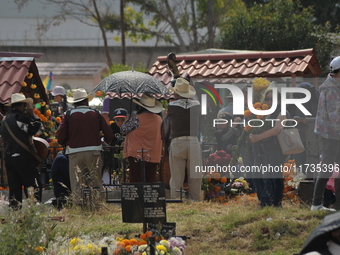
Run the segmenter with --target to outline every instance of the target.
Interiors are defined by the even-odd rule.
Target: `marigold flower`
[[[144,234],[146,234],[147,238],[152,236],[154,234],[150,231],[148,231]]]
[[[37,85],[35,84],[31,84],[30,88],[32,89],[36,89],[37,87]]]
[[[125,246],[130,245],[130,241],[128,239],[125,239],[121,241],[125,243]]]
[[[60,117],[56,117],[56,122],[59,123],[61,122],[61,118]]]
[[[141,234],[140,237],[142,239],[146,239],[147,238],[146,234]]]
[[[262,110],[268,110],[269,108],[270,107],[266,104],[263,104],[262,106]]]
[[[119,249],[115,249],[113,254],[116,255],[120,254],[121,252],[121,250]]]
[[[26,75],[28,79],[34,78],[33,77],[33,73],[27,73]]]
[[[28,86],[27,85],[27,84],[24,80],[21,85],[24,87]]]
[[[127,245],[125,248],[126,251],[131,252],[131,248],[132,246],[131,245]]]
[[[167,250],[165,246],[163,245],[157,245],[156,248],[157,250],[166,252]]]
[[[40,115],[40,111],[38,109],[34,108],[34,114],[38,116]]]
[[[251,126],[247,125],[244,127],[244,129],[247,133],[251,128]]]
[[[117,243],[117,247],[120,248],[124,248],[126,246],[125,242],[121,241]]]
[[[102,96],[102,92],[101,91],[97,91],[96,94],[97,98],[98,97]]]
[[[130,239],[129,242],[131,246],[139,244],[137,243],[139,242],[135,239]]]
[[[39,93],[35,93],[34,96],[34,98],[38,99],[39,97],[40,99],[40,94]]]
[[[148,243],[146,240],[142,240],[138,241],[138,246],[144,245]]]
[[[221,177],[220,182],[222,183],[226,183],[227,179],[226,177]]]
[[[46,102],[42,101],[41,103],[40,101],[40,106],[43,107],[46,105]]]
[[[76,246],[78,243],[82,241],[80,238],[73,238],[70,242],[70,243],[72,246]]]
[[[45,114],[47,117],[51,116],[52,113],[50,109],[49,109],[47,110],[46,110]]]
[[[256,102],[254,105],[255,110],[256,109],[261,107],[263,105],[259,102]]]
[[[252,115],[251,111],[249,110],[245,110],[244,113],[244,117],[248,117]]]

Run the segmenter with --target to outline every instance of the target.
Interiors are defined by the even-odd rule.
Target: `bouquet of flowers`
[[[247,194],[250,190],[249,185],[246,180],[242,177],[239,178],[234,180],[231,185],[231,191],[230,189],[231,194]]]

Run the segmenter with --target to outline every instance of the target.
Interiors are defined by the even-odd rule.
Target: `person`
[[[113,117],[114,121],[110,126],[114,135],[114,137],[111,143],[111,146],[121,146],[124,140],[125,140],[125,136],[121,133],[120,128],[124,123],[126,120],[128,116],[128,113],[126,109],[122,108],[117,108],[119,109],[114,110]]]
[[[66,147],[65,155],[67,153],[69,160],[69,164],[70,182],[73,198],[76,204],[82,197],[82,186],[87,185],[100,190],[103,191],[102,180],[101,182],[102,166],[102,157],[101,159],[102,143],[100,134],[101,130],[104,135],[104,141],[106,144],[110,144],[113,138],[113,133],[109,126],[99,112],[89,107],[89,102],[93,99],[94,95],[93,93],[87,94],[86,89],[80,88],[73,91],[73,98],[68,98],[68,102],[73,104],[75,108],[67,112],[64,116],[58,130],[56,132],[58,143]]]
[[[153,97],[143,94],[139,101],[133,99],[133,102],[137,104],[140,108],[137,113],[128,119],[120,128],[123,135],[126,135],[123,149],[124,157],[128,159],[130,171],[130,183],[136,183],[143,182],[144,178],[141,167],[142,167],[141,161],[144,160],[145,172],[145,182],[157,182],[157,168],[160,162],[161,158],[162,143],[161,138],[161,128],[162,118],[157,114],[163,111],[162,104]]]
[[[72,108],[72,106],[69,106],[67,103],[67,99],[66,95],[65,88],[61,86],[55,86],[52,91],[51,93],[54,104],[55,102],[57,107],[54,111],[53,105],[52,108],[54,117],[62,116],[67,110]]]
[[[56,199],[64,198],[70,196],[71,192],[70,178],[69,171],[69,163],[68,156],[62,153],[62,154],[57,155],[52,164],[51,168],[51,172],[54,190],[54,194]]]
[[[178,191],[182,188],[185,177],[185,172],[187,171],[188,184],[189,188],[189,198],[194,201],[201,201],[201,191],[202,173],[195,172],[195,166],[202,166],[202,153],[198,138],[199,136],[199,125],[200,105],[199,101],[192,98],[196,95],[196,91],[194,87],[190,85],[189,81],[183,78],[177,78],[174,88],[175,98],[176,100],[169,103],[168,108],[168,116],[170,123],[170,141],[169,162],[171,175],[170,180],[170,188],[171,198],[175,199],[179,197],[180,195]]]
[[[228,103],[227,106],[226,106],[218,111],[217,118],[219,118],[219,116],[223,113],[227,112],[228,113],[232,116],[233,116],[233,96],[231,95],[227,96],[224,98],[227,99]]]
[[[109,124],[110,122],[109,114],[110,110],[110,97],[107,95],[106,95],[103,101],[103,105],[102,109],[101,114],[104,118],[107,123]]]
[[[227,123],[219,124],[217,124],[218,128],[215,132],[215,136],[217,143],[217,149],[218,151],[223,150],[228,154],[232,155],[233,145],[234,147],[237,143],[238,138],[241,134],[241,130],[238,128],[238,124],[233,123],[231,127],[230,125],[231,121],[237,122],[241,122],[241,118],[237,117],[234,121],[233,118],[231,114],[227,112],[222,112],[218,117],[219,119],[223,119],[228,121]]]
[[[331,61],[330,65],[331,71],[327,78],[319,89],[320,95],[317,114],[316,116],[314,132],[321,137],[321,142],[322,162],[321,166],[324,171],[319,172],[314,188],[311,210],[321,210],[336,211],[332,208],[327,208],[322,205],[322,199],[327,182],[332,173],[332,169],[329,168],[330,165],[336,164],[336,166],[340,166],[340,99],[340,55]]]
[[[285,155],[282,154],[282,151],[276,137],[281,131],[283,128],[281,122],[286,119],[286,115],[281,115],[281,108],[280,95],[278,95],[278,101],[276,110],[266,118],[271,119],[277,119],[280,121],[276,121],[273,127],[259,134],[250,134],[249,136],[251,143],[262,142],[258,144],[261,149],[262,146],[263,150],[262,153],[264,153],[265,164],[272,167],[279,166],[283,166],[285,161]],[[281,207],[282,203],[283,194],[284,188],[284,180],[281,172],[267,171],[263,177],[263,186],[262,191],[260,197],[261,207],[270,206]],[[268,105],[269,110],[272,106],[273,96],[273,92],[271,88],[268,88],[264,94],[264,103]],[[258,154],[256,152],[254,155],[256,159]],[[261,187],[256,186],[256,190]]]
[[[17,140],[27,146],[33,153],[35,150],[32,140],[32,136],[39,134],[42,128],[42,124],[39,117],[35,116],[33,109],[33,98],[26,98],[22,93],[16,93],[11,95],[11,102],[4,106],[11,106],[11,111],[2,121],[1,130],[1,134],[4,144],[4,155],[9,187],[9,204],[11,208],[16,209],[21,208],[22,198],[22,186],[24,186],[24,193],[28,199],[28,193],[27,189],[30,187],[34,187],[34,197],[39,203],[41,200],[41,192],[38,169],[36,168],[35,158],[30,152],[20,145]],[[16,138],[12,137],[9,131],[11,131]]]
[[[290,115],[297,123],[296,127],[299,131],[300,136],[303,144],[306,149],[307,147],[307,134],[308,126],[305,114],[294,104],[290,104],[287,109]],[[307,82],[303,82],[297,86],[299,88],[303,88],[309,90],[311,94],[311,99],[307,102],[302,105],[313,115],[310,116],[315,117],[316,115],[319,97],[319,93],[315,87],[311,84]],[[307,157],[306,150],[298,154],[294,154],[293,157],[297,166],[301,166],[300,172],[306,173],[307,168],[306,161],[306,155]],[[301,93],[294,93],[293,98],[303,98],[306,96]]]

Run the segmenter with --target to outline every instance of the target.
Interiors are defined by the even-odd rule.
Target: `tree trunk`
[[[209,48],[213,48],[214,46],[214,32],[213,28],[214,22],[214,0],[209,0],[208,5],[208,25],[207,23],[208,31],[208,43],[207,47]]]
[[[180,45],[180,49],[182,52],[186,52],[187,51],[185,43],[180,33],[178,28],[177,23],[173,15],[173,13],[169,4],[168,0],[164,0],[164,2],[168,11],[167,13],[168,13],[170,20],[170,24],[174,31],[176,36],[179,41]]]
[[[195,4],[195,0],[191,0],[191,5],[192,17],[193,21],[192,22],[192,30],[194,39],[193,44],[193,50],[196,51],[199,49],[198,46],[198,38],[196,24],[197,24],[196,21]]]
[[[104,43],[104,47],[107,60],[108,66],[111,67],[112,65],[112,61],[109,52],[107,41],[106,33],[101,20],[100,14],[97,7],[96,2],[96,0],[92,0],[94,5],[95,11],[97,18],[98,24],[102,34],[102,36]]]
[[[122,57],[121,61],[123,65],[126,65],[126,54],[125,37],[125,30],[124,13],[124,7],[125,5],[124,0],[120,0],[120,17],[121,35],[121,40],[122,54],[121,58]]]

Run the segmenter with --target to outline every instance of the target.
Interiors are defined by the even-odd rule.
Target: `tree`
[[[105,8],[98,8],[98,4],[102,1],[100,0],[88,0],[84,1],[72,0],[39,0],[42,4],[49,5],[54,4],[57,8],[57,15],[51,18],[45,18],[42,24],[37,28],[42,32],[46,31],[52,26],[56,26],[65,21],[67,17],[72,17],[87,25],[91,26],[95,26],[99,27],[104,44],[104,48],[107,60],[108,65],[111,66],[112,62],[109,52],[107,40],[106,33],[104,25],[102,21],[102,17],[105,16],[110,9],[106,3],[101,6]],[[24,6],[28,4],[31,0],[14,0],[20,10]],[[104,13],[98,10],[105,10]]]
[[[329,27],[325,26],[315,26],[313,23],[313,11],[312,7],[304,8],[299,4],[291,0],[284,1],[278,0],[273,0],[266,4],[255,4],[251,9],[239,8],[234,11],[231,16],[225,18],[225,23],[221,30],[221,47],[227,49],[254,50],[272,51],[283,50],[294,50],[306,48],[315,48],[319,60],[322,67],[325,68],[328,66],[331,54],[334,50],[334,44],[329,33]]]

